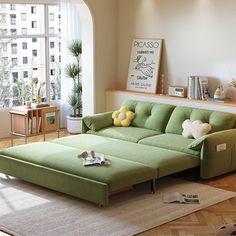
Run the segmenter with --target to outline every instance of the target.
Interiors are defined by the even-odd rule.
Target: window
[[[0,52],[7,52],[7,43],[1,43],[0,46]]]
[[[54,34],[55,32],[55,28],[54,27],[50,27],[49,30],[49,34]]]
[[[37,28],[37,24],[36,21],[32,21],[31,24],[32,29],[33,28]]]
[[[16,14],[10,14],[10,21],[11,25],[16,25]]]
[[[53,55],[50,56],[50,61],[53,62],[55,62],[55,56]]]
[[[28,78],[29,77],[28,74],[29,74],[28,71],[23,71],[23,78]]]
[[[32,50],[32,55],[33,57],[37,57],[37,50]]]
[[[54,21],[54,13],[50,13],[49,15],[49,19],[50,21]]]
[[[59,47],[60,39],[57,34],[59,26],[59,21],[58,14],[60,14],[59,6],[54,4],[17,4],[16,2],[15,7],[16,11],[9,9],[15,9],[10,4],[6,4],[7,13],[0,10],[0,21],[6,23],[0,27],[0,63],[1,67],[5,65],[5,71],[3,70],[2,74],[8,74],[9,77],[2,76],[5,80],[4,84],[6,84],[8,93],[4,94],[3,98],[0,92],[0,102],[1,106],[6,107],[17,105],[22,105],[26,98],[21,96],[27,96],[27,100],[36,101],[37,93],[37,89],[40,84],[46,80],[47,84],[51,86],[46,90],[46,85],[42,89],[42,97],[44,100],[49,99],[60,99],[60,64],[54,62],[60,57]],[[9,82],[9,78],[16,83],[14,87],[12,83],[8,86]],[[50,36],[48,35],[50,31]]]
[[[10,4],[10,10],[16,10],[16,5],[14,4]]]
[[[0,9],[6,9],[6,4],[0,4]]]
[[[31,12],[32,14],[36,14],[36,6],[31,6]]]
[[[50,72],[51,77],[52,76],[55,75],[55,69],[51,69]]]
[[[27,49],[27,42],[23,42],[22,45],[22,49],[25,50]]]
[[[0,24],[5,24],[6,22],[6,13],[0,13]]]
[[[7,65],[8,63],[8,57],[1,57],[1,64],[3,65]]]
[[[21,19],[22,21],[26,21],[27,19],[27,14],[25,13],[21,13]]]
[[[16,35],[17,34],[17,30],[15,29],[10,29],[11,35]]]
[[[18,59],[17,58],[13,58],[11,59],[12,63],[12,66],[17,66],[18,62]]]
[[[28,57],[23,57],[23,64],[28,64]]]
[[[12,43],[11,46],[11,53],[13,54],[17,54],[17,44],[16,43]]]
[[[22,35],[27,35],[27,28],[22,28]]]
[[[55,43],[54,42],[50,42],[50,48],[54,48],[55,47]]]
[[[12,72],[12,77],[13,83],[16,83],[18,80],[18,72]]]

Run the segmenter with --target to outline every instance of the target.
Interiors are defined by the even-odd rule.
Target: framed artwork
[[[127,90],[137,91],[151,93],[156,93],[159,73],[160,68],[160,64],[162,45],[162,39],[133,39],[132,44],[131,54],[128,75],[127,86]]]

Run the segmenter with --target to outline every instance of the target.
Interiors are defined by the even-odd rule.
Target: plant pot
[[[67,119],[67,131],[72,134],[76,134],[81,133],[82,129],[82,117],[74,117],[68,116],[66,117]]]

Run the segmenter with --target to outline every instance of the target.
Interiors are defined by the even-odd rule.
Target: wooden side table
[[[37,108],[27,108],[24,106],[20,106],[18,107],[13,107],[11,111],[10,112],[11,130],[10,134],[16,136],[25,137],[25,143],[27,143],[27,138],[31,136],[39,135],[43,135],[44,137],[44,142],[46,139],[45,135],[48,133],[57,131],[59,138],[59,109],[55,106],[49,106]],[[13,137],[11,140],[11,144],[13,147]]]

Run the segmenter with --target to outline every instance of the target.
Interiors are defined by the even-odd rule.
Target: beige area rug
[[[0,229],[8,230],[15,235],[46,236],[76,236],[83,235],[90,236],[133,235],[168,222],[217,203],[236,196],[236,193],[219,189],[196,183],[176,179],[164,178],[159,180],[156,187],[156,194],[149,193],[149,184],[143,184],[136,187],[132,191],[125,192],[112,196],[109,207],[101,208],[94,204],[52,191],[15,179],[5,179],[0,176]],[[177,191],[183,193],[199,194],[201,203],[188,205],[180,204],[166,204],[162,203],[162,194],[169,192],[173,192]]]

